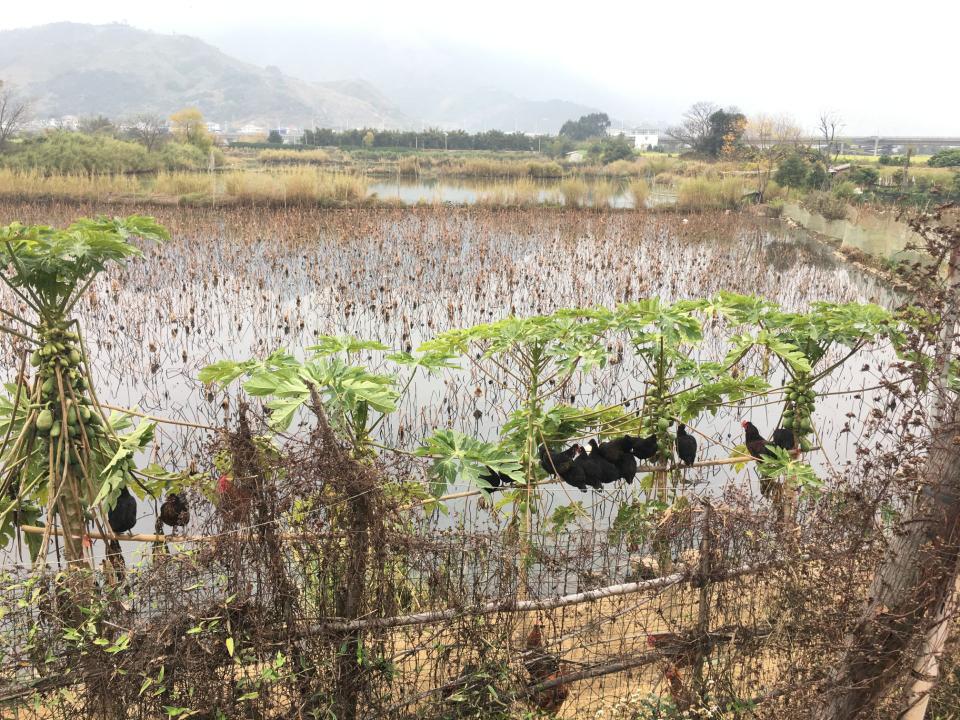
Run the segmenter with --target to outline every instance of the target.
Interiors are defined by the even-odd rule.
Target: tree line
[[[306,145],[366,148],[390,148],[509,151],[522,151],[535,152],[541,149],[542,142],[548,136],[529,136],[519,132],[509,133],[498,130],[469,133],[463,130],[445,131],[438,128],[430,128],[422,131],[402,130],[381,130],[369,128],[338,130],[327,128],[306,129],[301,142]]]

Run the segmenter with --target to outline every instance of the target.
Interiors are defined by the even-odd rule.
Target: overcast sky
[[[282,28],[294,23],[299,30],[311,27],[377,34],[411,45],[455,44],[463,48],[530,60],[579,80],[564,99],[593,105],[598,97],[618,96],[629,121],[675,120],[683,108],[700,99],[736,106],[746,112],[786,113],[811,130],[820,111],[834,111],[844,118],[847,133],[960,135],[960,77],[956,33],[960,23],[960,4],[943,0],[886,1],[812,0],[805,2],[691,0],[683,3],[621,2],[570,3],[511,0],[460,2],[453,0],[365,0],[361,2],[287,1],[279,3],[169,0],[159,3],[140,3],[127,0],[47,0],[31,3],[5,3],[0,18],[0,30],[66,20],[91,23],[124,22],[143,29],[191,34],[217,43],[235,30],[263,29],[255,60],[266,63],[273,44],[282,43]],[[582,97],[586,83],[598,89],[595,97]]]

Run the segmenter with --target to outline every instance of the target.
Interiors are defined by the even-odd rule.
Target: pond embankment
[[[806,229],[840,242],[840,250],[854,249],[878,259],[898,261],[909,261],[919,259],[921,254],[907,248],[922,245],[921,238],[904,222],[899,219],[895,208],[883,211],[870,208],[848,207],[847,218],[830,220],[795,203],[786,203],[783,209],[783,217],[790,219]]]

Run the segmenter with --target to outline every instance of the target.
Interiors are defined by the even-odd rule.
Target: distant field
[[[838,157],[837,162],[879,163],[880,156],[868,155],[857,155],[843,154]],[[932,155],[911,155],[911,166],[916,165],[925,165]]]

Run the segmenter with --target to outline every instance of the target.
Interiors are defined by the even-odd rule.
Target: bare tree
[[[132,138],[144,145],[147,150],[151,152],[163,145],[169,133],[166,122],[160,115],[146,113],[135,116],[130,122],[129,133]]]
[[[29,118],[30,111],[29,102],[20,98],[16,92],[8,85],[5,89],[3,81],[0,81],[0,150],[2,150],[8,140],[20,131]]]
[[[832,155],[834,163],[840,153],[839,144],[837,141],[837,136],[842,130],[844,126],[842,119],[835,113],[831,111],[821,113],[818,123],[818,129],[822,140],[821,151],[825,156],[828,166],[831,162]]]
[[[778,163],[784,156],[793,151],[799,142],[802,132],[793,119],[786,115],[772,116],[761,114],[749,119],[744,137],[752,152],[752,156],[756,166],[757,184],[757,199],[762,202],[769,181]]]
[[[712,129],[711,116],[721,108],[716,103],[705,101],[700,101],[691,106],[689,110],[683,115],[683,122],[678,126],[668,129],[667,134],[680,142],[699,150],[703,148],[711,133]]]

